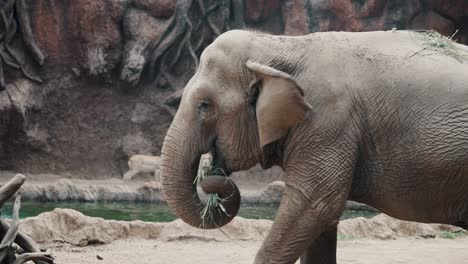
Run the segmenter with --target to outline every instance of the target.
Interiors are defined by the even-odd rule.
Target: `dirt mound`
[[[255,220],[236,217],[231,223],[219,230],[203,230],[192,227],[178,220],[168,223],[151,223],[139,221],[125,221],[105,220],[101,218],[90,217],[74,210],[57,208],[53,211],[40,214],[36,217],[23,219],[20,225],[20,229],[37,241],[42,243],[63,242],[83,246],[91,244],[105,244],[116,240],[133,238],[152,239],[167,241],[173,241],[191,239],[206,241],[254,240],[263,240],[270,228],[272,221],[268,220]],[[408,236],[434,237],[442,231],[463,232],[461,228],[437,224],[425,224],[401,221],[382,214],[371,219],[359,218],[341,221],[339,227],[339,235],[355,238],[389,239]]]
[[[152,223],[140,221],[134,221],[128,222],[124,221],[106,220],[99,218],[86,216],[79,212],[71,209],[61,209],[57,208],[51,212],[42,213],[36,217],[27,218],[21,221],[20,230],[31,236],[36,241],[44,243],[51,242],[62,242],[84,246],[91,244],[102,244],[109,243],[116,240],[132,238],[157,239],[168,241],[191,239],[197,239],[206,241],[243,240],[258,240],[263,239],[270,227],[272,221],[266,220],[251,220],[238,217],[232,221],[233,222],[221,230],[203,230],[191,227],[180,220],[176,220],[169,223]]]
[[[387,239],[394,239],[398,237],[405,237],[416,236],[426,238],[434,238],[440,233],[445,231],[466,233],[466,231],[458,227],[440,224],[426,224],[399,220],[384,214],[380,214],[370,219],[368,219],[361,217],[340,221],[338,232],[337,234],[345,237],[356,238]]]
[[[158,238],[162,229],[162,225],[158,223],[144,223],[140,221],[125,222],[106,220],[100,218],[88,217],[77,211],[69,209],[55,209],[54,211],[43,213],[35,217],[23,219],[21,222],[22,227],[20,229],[31,236],[36,242],[62,242],[84,246],[90,244],[102,244],[111,242],[115,240],[132,237],[149,238]]]

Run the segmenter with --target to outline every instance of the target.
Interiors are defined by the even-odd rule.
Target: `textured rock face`
[[[123,67],[121,71],[121,80],[122,80],[135,85],[140,81],[141,74],[148,58],[149,54],[148,52],[150,47],[153,47],[167,26],[167,20],[153,17],[150,13],[137,9],[130,9],[125,15],[123,20],[124,30],[124,36],[127,41],[124,48],[122,63]]]
[[[288,1],[283,1],[282,12],[284,24],[284,34],[289,35],[303,35],[309,33],[309,17],[307,13],[307,8],[305,0],[286,0]]]
[[[310,31],[355,31],[388,30],[393,28],[402,29],[412,28],[415,29],[437,29],[442,35],[451,36],[457,28],[460,32],[454,37],[463,43],[467,43],[468,39],[468,2],[456,0],[455,1],[405,0],[367,0],[357,1],[335,0],[326,1],[318,0],[309,0],[308,3],[310,22],[309,27]]]
[[[257,23],[267,19],[273,14],[279,10],[280,6],[280,0],[245,0],[245,15],[247,22]]]
[[[125,10],[125,1],[108,1],[79,0],[75,1],[28,1],[30,9],[33,30],[40,47],[44,50],[47,55],[47,64],[51,66],[74,65],[78,61],[91,75],[96,75],[109,72],[114,68],[120,59],[121,41],[121,34],[119,25]]]
[[[140,9],[145,10],[153,17],[166,18],[170,17],[174,12],[175,8],[176,1],[172,0],[136,0],[132,2],[136,7]]]
[[[28,70],[36,73],[44,82],[39,84],[23,78],[7,67],[5,71],[6,89],[0,92],[0,168],[29,173],[69,173],[78,177],[98,178],[121,177],[126,170],[128,157],[134,154],[159,154],[162,142],[180,97],[180,90],[191,76],[201,51],[221,32],[231,28],[247,27],[277,34],[298,35],[316,31],[342,30],[347,31],[361,31],[399,28],[434,28],[446,36],[458,31],[453,38],[468,44],[468,2],[463,0],[446,1],[438,0],[362,0],[358,1],[332,0],[205,0],[201,1],[179,0],[81,0],[72,1],[26,0],[33,35],[38,46],[46,56],[43,67],[39,67],[28,60]],[[166,64],[158,63],[164,59]],[[158,82],[153,80],[158,75]]]

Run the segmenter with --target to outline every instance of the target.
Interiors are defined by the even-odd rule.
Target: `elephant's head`
[[[202,223],[201,214],[203,206],[197,194],[194,182],[197,172],[198,163],[202,154],[209,152],[213,154],[214,166],[220,167],[228,174],[234,171],[245,170],[260,162],[264,168],[279,163],[274,151],[276,143],[287,136],[289,130],[304,118],[310,107],[304,100],[304,92],[290,74],[266,65],[274,58],[274,54],[269,54],[260,43],[253,41],[255,33],[244,31],[230,31],[222,35],[203,51],[197,71],[185,87],[179,108],[166,136],[162,150],[162,169],[161,173],[164,197],[176,215],[194,227],[213,228],[223,226],[235,216],[221,215],[211,223]],[[237,192],[237,187],[229,190]],[[209,188],[211,193],[214,188]]]

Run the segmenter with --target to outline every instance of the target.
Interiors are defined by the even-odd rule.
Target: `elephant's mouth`
[[[224,158],[222,154],[218,151],[216,147],[216,142],[210,152],[213,158],[211,168],[212,166],[212,170],[214,173],[214,175],[219,175],[223,176],[228,177],[231,175],[232,171],[227,168],[225,159]]]
[[[220,227],[234,218],[238,212],[241,202],[241,198],[239,190],[235,183],[229,178],[231,172],[226,167],[225,160],[214,147],[210,152],[213,158],[210,173],[200,181],[200,186],[204,193],[209,195],[208,199],[205,203],[205,208],[202,213],[202,217],[204,221],[206,216],[208,215],[213,219],[207,220]]]

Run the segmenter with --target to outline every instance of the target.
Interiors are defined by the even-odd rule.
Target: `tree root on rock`
[[[25,176],[18,173],[15,177],[2,187],[0,189],[0,207],[2,207],[7,200],[16,194],[15,200],[13,208],[12,220],[10,225],[7,224],[4,219],[0,216],[0,238],[2,239],[0,245],[0,264],[10,264],[12,263],[17,264],[24,263],[28,261],[33,261],[37,264],[53,263],[54,259],[50,254],[42,252],[33,240],[28,236],[22,233],[18,230],[19,224],[19,212],[21,205],[21,194],[19,190],[25,181]],[[16,243],[20,248],[19,248],[12,243]]]
[[[177,90],[167,97],[163,103],[163,108],[169,112],[172,116],[175,116],[176,112],[177,109],[180,103],[183,92],[183,89],[178,89],[180,90]]]
[[[208,34],[215,37],[232,28],[241,28],[245,27],[243,20],[243,0],[218,0],[214,1],[200,0],[178,0],[176,4],[174,13],[167,27],[161,36],[158,42],[154,45],[152,54],[149,60],[148,67],[148,72],[155,84],[168,82],[169,87],[176,88],[171,80],[173,78],[169,73],[179,62],[184,50],[188,53],[191,62],[195,70],[199,65],[198,55],[205,46],[206,39]],[[200,20],[199,23],[194,24],[189,14],[193,8],[198,8],[199,15],[197,16]],[[172,106],[170,101],[174,100],[174,95],[181,96],[176,92],[167,98],[164,106],[172,115],[176,112],[167,108]],[[217,25],[213,16],[215,14],[221,15],[221,25]],[[231,22],[231,12],[234,20]],[[207,8],[206,3],[211,3]],[[196,38],[192,38],[195,34]]]
[[[0,27],[0,90],[5,89],[6,85],[4,74],[4,65],[16,70],[20,70],[26,78],[42,84],[42,80],[38,77],[27,71],[25,67],[26,62],[22,59],[10,45],[14,36],[18,33],[18,29],[20,30],[23,42],[26,48],[32,55],[34,61],[40,65],[43,65],[45,57],[35,42],[32,31],[28,14],[25,0],[0,0],[0,23],[2,27]]]
[[[186,18],[192,5],[193,0],[178,0],[175,8],[174,15],[170,18],[170,22],[166,29],[161,36],[161,37],[154,47],[154,51],[149,61],[150,73],[151,76],[155,76],[154,81],[157,83],[160,77],[165,75],[164,74],[165,58],[168,51],[172,46],[175,42],[179,41],[179,45],[183,46],[185,42],[180,40],[186,30],[187,25],[186,22]]]
[[[208,27],[214,36],[218,36],[227,29],[229,29],[229,7],[230,0],[223,0],[215,1],[210,7],[206,8],[204,0],[197,0],[195,5],[193,0],[178,0],[176,4],[174,13],[170,20],[169,24],[161,36],[158,42],[154,45],[153,52],[149,61],[149,72],[150,76],[154,76],[154,81],[157,83],[161,77],[166,76],[166,66],[170,69],[178,62],[184,48],[187,49],[195,69],[198,65],[198,56],[205,40],[206,31],[205,27]],[[198,6],[201,22],[194,29],[189,13],[195,6]],[[223,19],[223,24],[219,28],[213,21],[212,15],[217,9],[221,12]],[[170,62],[166,62],[166,55],[173,46],[175,51],[173,56]],[[194,45],[192,42],[192,33],[199,30],[199,34],[197,35],[198,39]]]

